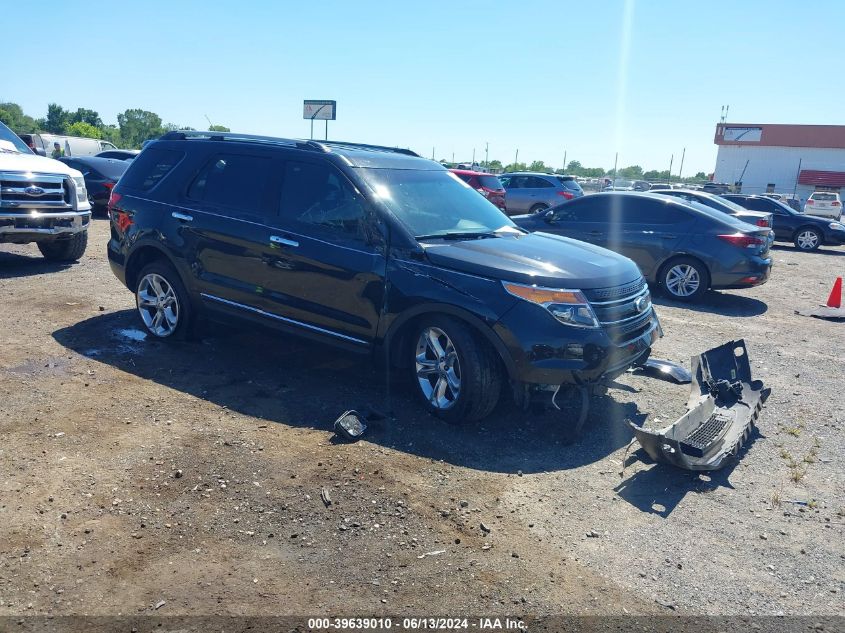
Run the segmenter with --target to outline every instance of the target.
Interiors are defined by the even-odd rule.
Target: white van
[[[93,156],[103,151],[117,149],[112,143],[103,140],[41,133],[19,135],[37,154],[50,157],[53,151],[54,143],[58,142],[63,151],[65,156]]]

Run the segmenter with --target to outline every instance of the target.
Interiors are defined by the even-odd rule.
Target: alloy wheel
[[[819,242],[819,237],[814,231],[806,230],[798,234],[796,241],[799,247],[803,250],[812,250],[818,246]]]
[[[138,285],[137,296],[137,305],[142,319],[147,329],[155,335],[162,338],[169,336],[176,330],[179,322],[179,303],[174,289],[167,279],[156,273],[150,273],[143,277]]]
[[[444,331],[435,327],[428,327],[421,332],[416,346],[415,357],[416,374],[421,391],[430,404],[437,409],[444,410],[453,406],[459,397],[461,388],[461,376],[460,365],[456,349],[452,341]]]
[[[699,273],[693,266],[686,264],[678,264],[669,269],[666,275],[666,287],[672,295],[680,297],[688,297],[694,294],[699,288],[701,282]]]

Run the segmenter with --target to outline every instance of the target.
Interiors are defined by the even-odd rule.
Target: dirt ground
[[[845,614],[844,350],[845,325],[795,315],[825,298],[836,275],[845,275],[845,249],[826,248],[812,255],[777,247],[772,281],[757,289],[714,293],[694,308],[657,300],[665,335],[654,355],[688,363],[691,356],[730,339],[746,338],[754,373],[773,389],[755,435],[736,465],[705,477],[653,464],[632,440],[625,419],[652,425],[670,422],[683,413],[689,388],[626,374],[595,406],[583,437],[573,440],[565,422],[551,414],[524,414],[505,404],[481,424],[453,428],[423,413],[404,388],[396,388],[364,358],[267,332],[216,329],[200,343],[166,344],[143,340],[131,295],[110,273],[105,254],[107,222],[96,219],[85,259],[71,267],[47,264],[33,245],[0,247],[0,614],[140,614],[445,615],[458,614]],[[343,410],[368,404],[395,411],[395,420],[373,426],[359,444],[336,443],[330,425]]]

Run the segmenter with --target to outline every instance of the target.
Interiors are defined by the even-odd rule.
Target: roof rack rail
[[[361,149],[396,153],[416,157],[420,156],[416,153],[409,149],[342,141],[323,141],[281,138],[259,135],[192,130],[178,130],[168,132],[161,136],[159,140],[173,140],[200,139],[219,141],[226,140],[279,145],[328,153],[333,148]]]
[[[315,140],[305,141],[310,146],[316,149],[326,152],[330,151],[330,148],[339,148],[362,149],[396,153],[416,157],[420,155],[409,149],[397,147],[393,147],[352,142],[328,140],[321,141]]]
[[[244,134],[227,132],[188,130],[169,131],[161,136],[159,140],[173,140],[202,139],[218,141],[225,141],[225,140],[277,145],[315,150],[315,148],[309,145],[307,141],[259,135]]]

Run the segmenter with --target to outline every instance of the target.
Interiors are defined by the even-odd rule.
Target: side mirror
[[[545,211],[543,216],[545,221],[548,223],[553,223],[555,220],[555,213],[553,210],[549,209],[549,210]]]

